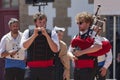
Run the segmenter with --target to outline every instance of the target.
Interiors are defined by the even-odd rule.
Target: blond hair
[[[93,22],[93,17],[90,13],[84,12],[80,13],[78,13],[75,17],[76,22],[83,22],[90,23],[91,26]]]

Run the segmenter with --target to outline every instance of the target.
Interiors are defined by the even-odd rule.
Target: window
[[[89,5],[90,4],[93,4],[94,2],[94,0],[88,0]]]
[[[18,0],[2,0],[2,8],[18,8]]]

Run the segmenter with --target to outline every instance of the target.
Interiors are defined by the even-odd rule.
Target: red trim
[[[36,68],[40,67],[45,68],[46,67],[53,66],[53,60],[46,60],[42,61],[43,60],[39,61],[31,61],[26,64],[31,68]]]

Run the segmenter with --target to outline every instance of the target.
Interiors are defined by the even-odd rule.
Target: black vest
[[[54,59],[54,52],[51,50],[46,38],[43,34],[42,36],[42,33],[39,32],[39,34],[35,39],[31,45],[28,49],[27,52],[27,61],[34,61],[43,60],[47,60]],[[29,30],[29,37],[33,34],[34,30]],[[49,30],[47,30],[47,32],[51,38],[51,31]]]

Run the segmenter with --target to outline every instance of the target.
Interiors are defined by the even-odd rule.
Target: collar
[[[11,34],[11,30],[7,35],[7,36],[10,40],[14,40],[14,39]],[[16,39],[18,39],[20,37],[21,33],[22,32],[18,31],[18,35]]]
[[[79,34],[81,35],[85,34],[88,30],[88,29],[84,31],[80,31]]]

